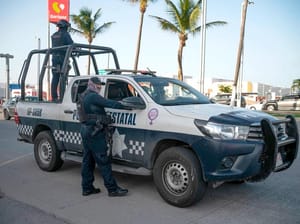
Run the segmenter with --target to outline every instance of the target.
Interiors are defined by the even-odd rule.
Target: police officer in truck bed
[[[105,131],[111,120],[106,113],[104,109],[106,107],[111,108],[128,109],[120,103],[116,101],[103,98],[99,93],[101,89],[101,80],[97,77],[92,77],[88,82],[87,90],[80,95],[77,103],[77,107],[80,123],[81,121],[81,135],[84,149],[83,154],[82,169],[81,173],[82,177],[82,195],[87,196],[91,194],[95,194],[100,193],[100,189],[93,186],[94,178],[95,161],[99,168],[104,181],[104,184],[107,189],[109,196],[125,196],[129,191],[118,186],[115,179],[112,174],[111,161],[107,152],[108,150]]]
[[[56,52],[52,55],[52,76],[51,89],[51,93],[52,101],[57,101],[58,99],[57,89],[60,77],[60,74],[64,60],[65,56],[66,49],[63,49]],[[58,29],[51,37],[52,43],[52,47],[59,47],[61,46],[73,44],[73,41],[68,31],[71,25],[68,21],[62,19],[62,20],[58,21],[56,25],[57,25]]]

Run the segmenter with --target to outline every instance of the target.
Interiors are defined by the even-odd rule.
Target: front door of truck
[[[128,161],[132,164],[137,164],[141,165],[145,163],[145,159],[148,155],[147,151],[145,151],[145,123],[146,125],[145,117],[147,117],[146,109],[133,109],[131,110],[106,108],[106,111],[111,115],[113,123],[115,130],[113,136],[113,140],[112,155],[114,160]],[[106,83],[105,95],[107,99],[113,100],[120,101],[125,98],[130,97],[142,97],[136,89],[133,84],[125,80],[120,80],[108,79]]]

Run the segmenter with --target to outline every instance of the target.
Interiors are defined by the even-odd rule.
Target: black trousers
[[[105,137],[105,133],[101,132],[97,133],[95,136],[91,136],[94,130],[93,126],[85,125],[81,125],[81,133],[82,141],[84,149],[83,154],[82,168],[81,172],[82,178],[82,183],[81,183],[83,191],[87,191],[92,189],[94,180],[94,176],[95,164],[97,165],[103,178],[105,187],[106,187],[108,192],[115,191],[118,187],[118,186],[112,174],[111,161],[110,157],[108,155],[108,150],[107,143]]]
[[[51,90],[51,95],[52,101],[54,101],[58,99],[57,89],[59,81],[60,76],[59,73],[53,72],[52,71],[53,77],[52,75]]]

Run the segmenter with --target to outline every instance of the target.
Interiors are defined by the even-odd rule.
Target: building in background
[[[280,98],[285,95],[291,94],[291,88],[276,87],[269,85],[261,83],[254,82],[248,81],[243,81],[240,92],[246,97],[247,104],[252,104],[262,100],[267,100],[276,99]],[[218,94],[222,93],[220,90],[220,85],[233,87],[233,80],[224,79],[218,78],[206,78],[204,82],[204,94],[210,98]],[[200,89],[200,81],[196,79],[191,76],[185,76],[184,81],[198,90]]]
[[[241,88],[241,93],[245,96],[247,100],[247,104],[251,104],[256,102],[262,99],[270,100],[271,99],[277,99],[283,96],[291,93],[291,88],[287,88],[275,87],[270,85],[248,81],[243,81]],[[220,86],[223,85],[232,87],[233,80],[224,79],[216,78],[206,78],[204,82],[204,94],[210,98],[220,93]],[[196,89],[200,91],[200,80],[195,78],[191,76],[185,76],[184,81]],[[10,97],[17,96],[21,94],[18,84],[10,84]],[[37,92],[34,85],[30,86],[26,87],[26,96],[36,96]],[[5,83],[0,83],[0,99],[5,97]],[[48,95],[44,92],[44,99]],[[175,75],[174,78],[178,78]]]
[[[9,85],[10,91],[9,89],[9,94],[10,94],[8,98],[19,96],[21,96],[21,90],[19,85],[15,83],[13,83]],[[37,96],[37,90],[35,86],[33,85],[27,85],[25,89],[25,92],[26,96]],[[6,84],[4,83],[0,83],[0,99],[5,99],[6,97]],[[47,93],[45,92],[43,92],[43,98],[47,99]]]

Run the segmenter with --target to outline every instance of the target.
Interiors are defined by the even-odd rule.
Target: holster
[[[93,137],[99,133],[100,132],[104,130],[104,125],[98,120],[97,119],[94,126],[94,130],[91,135]]]
[[[91,135],[92,137],[98,134],[99,132],[104,131],[106,132],[106,136],[107,135],[109,124],[113,123],[110,115],[101,115],[89,114],[88,117],[90,119],[94,119],[96,117],[95,125],[94,126],[94,130]]]

